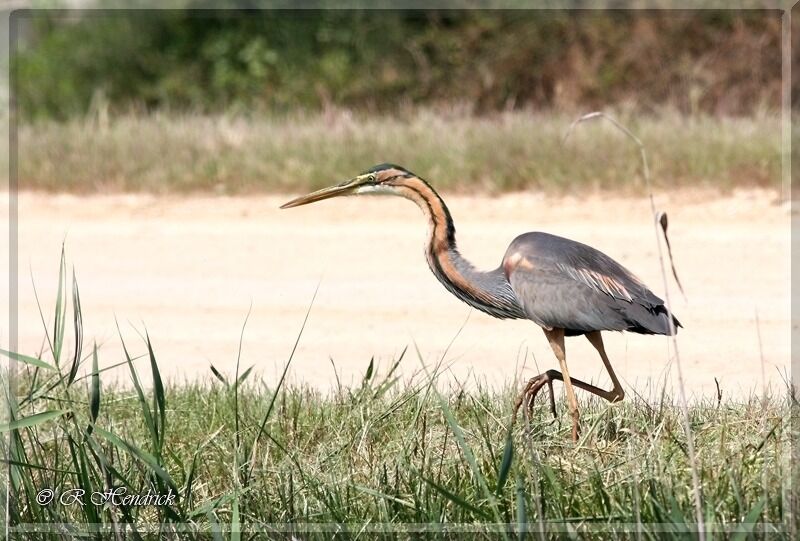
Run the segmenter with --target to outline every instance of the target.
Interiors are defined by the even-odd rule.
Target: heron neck
[[[425,254],[429,267],[438,280],[459,299],[480,310],[498,318],[525,318],[524,314],[501,268],[486,272],[477,270],[474,265],[461,255],[457,248],[454,223],[448,208],[437,192],[423,180],[416,177],[403,180],[404,196],[416,203],[429,220],[429,230]]]

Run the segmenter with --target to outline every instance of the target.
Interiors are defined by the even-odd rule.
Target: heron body
[[[568,337],[595,331],[627,331],[645,334],[671,334],[668,315],[663,301],[655,295],[633,274],[607,255],[587,245],[546,233],[534,232],[521,235],[512,242],[503,260],[503,268],[516,297],[522,306],[527,317],[545,329],[562,328]],[[680,324],[673,316],[673,324],[676,328]]]
[[[605,353],[600,333],[604,331],[627,331],[645,334],[673,334],[681,324],[669,312],[661,299],[651,292],[634,274],[605,254],[587,245],[548,233],[536,232],[522,234],[512,241],[497,269],[481,272],[458,252],[454,225],[450,212],[440,196],[425,180],[395,164],[380,164],[350,180],[290,201],[280,208],[290,208],[341,195],[384,194],[398,195],[415,202],[430,222],[425,254],[429,267],[438,280],[454,295],[474,308],[500,319],[528,319],[542,327],[561,366],[561,372],[550,370],[530,380],[515,407],[515,413],[524,401],[530,406],[538,391],[547,383],[550,390],[551,408],[555,414],[552,380],[564,380],[573,421],[573,438],[578,438],[579,416],[572,384],[611,401],[622,400],[624,394]],[[585,335],[600,354],[615,388],[607,391],[569,376],[566,362],[564,336]]]

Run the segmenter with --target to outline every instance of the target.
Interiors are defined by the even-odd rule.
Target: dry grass
[[[194,116],[164,114],[110,118],[103,115],[61,123],[39,123],[20,127],[19,178],[22,189],[86,193],[111,191],[252,193],[257,192],[301,192],[350,177],[372,165],[387,161],[401,164],[448,191],[493,193],[517,190],[542,190],[561,194],[576,189],[608,189],[641,194],[644,188],[635,147],[607,125],[584,125],[564,145],[561,140],[574,117],[521,111],[474,118],[456,111],[413,110],[398,116],[361,116],[343,110],[320,115],[274,117]],[[766,115],[748,118],[685,117],[672,112],[654,116],[615,115],[642,139],[651,158],[653,179],[659,189],[674,186],[711,186],[724,191],[737,186],[780,186],[780,134],[778,117]]]

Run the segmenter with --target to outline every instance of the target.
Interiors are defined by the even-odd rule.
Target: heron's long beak
[[[360,176],[340,184],[321,189],[306,195],[294,199],[282,205],[280,208],[283,209],[291,208],[315,202],[334,197],[352,194],[362,183]]]

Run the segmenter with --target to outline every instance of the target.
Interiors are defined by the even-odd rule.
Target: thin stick
[[[699,541],[705,541],[705,530],[702,507],[702,497],[688,407],[684,386],[684,382],[677,342],[675,329],[670,308],[670,300],[667,276],[659,234],[659,216],[655,204],[650,179],[650,173],[645,148],[641,140],[627,128],[612,117],[603,112],[593,112],[582,116],[572,123],[563,140],[565,141],[576,125],[585,121],[600,118],[606,119],[627,136],[638,146],[650,203],[657,244],[659,261],[665,294],[668,323],[675,355],[679,384],[680,397],[683,415],[683,422],[687,440],[687,450],[691,465],[694,498]]]

